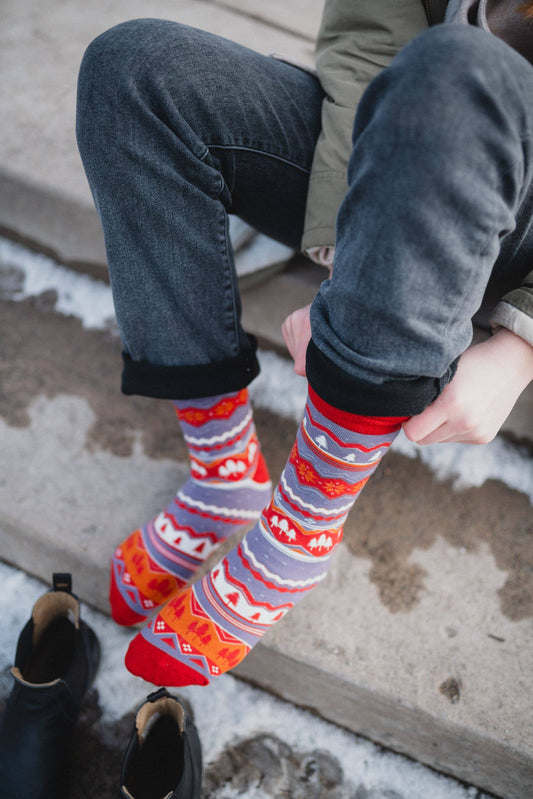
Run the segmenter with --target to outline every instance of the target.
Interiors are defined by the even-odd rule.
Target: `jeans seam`
[[[293,167],[306,174],[310,174],[310,169],[302,166],[287,158],[264,150],[257,147],[251,147],[243,145],[239,145],[233,144],[227,145],[212,143],[207,144],[208,149],[241,150],[243,151],[256,153],[263,156],[272,158]]]
[[[221,229],[220,232],[220,242],[222,246],[222,255],[225,266],[225,272],[227,283],[225,290],[227,306],[224,308],[229,320],[228,331],[233,338],[233,344],[234,356],[239,355],[239,341],[238,328],[239,322],[237,317],[236,298],[236,290],[235,283],[231,266],[231,260],[228,245],[229,238],[228,231],[228,217],[223,208],[220,220]],[[224,182],[221,175],[222,185]]]

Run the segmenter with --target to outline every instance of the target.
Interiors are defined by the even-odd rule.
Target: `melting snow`
[[[115,318],[110,287],[104,281],[80,274],[57,264],[50,258],[33,252],[6,239],[0,238],[0,296],[17,301],[52,290],[58,294],[54,309],[59,313],[75,315],[87,329],[107,329]],[[412,458],[420,457],[440,480],[452,479],[456,489],[482,485],[486,480],[494,478],[527,495],[533,504],[533,460],[527,452],[499,437],[483,447],[465,444],[437,444],[419,447],[400,434],[393,445],[395,451]],[[259,351],[261,373],[249,388],[254,404],[297,422],[301,419],[307,394],[307,381],[295,374],[292,362],[273,353]],[[239,247],[249,239],[246,225],[241,232],[237,222],[232,222],[232,234]]]
[[[99,329],[108,328],[114,317],[111,289],[105,282],[72,271],[59,265],[46,256],[38,254],[8,240],[0,238],[0,296],[19,301],[52,290],[58,295],[54,310],[60,313],[73,315],[79,318],[85,328]],[[533,460],[527,452],[498,437],[488,445],[441,444],[419,447],[400,434],[393,445],[394,450],[408,457],[420,457],[440,480],[452,479],[457,489],[481,485],[487,480],[493,478],[501,480],[510,487],[526,494],[533,504]],[[271,352],[258,352],[262,372],[250,387],[253,403],[299,423],[305,405],[307,386],[305,379],[295,375],[291,362]]]
[[[355,786],[364,785],[368,792],[377,799],[394,796],[404,799],[489,799],[474,788],[469,788],[406,758],[387,751],[264,692],[239,681],[229,675],[224,675],[208,686],[179,689],[179,694],[190,701],[193,708],[206,763],[213,762],[224,749],[237,741],[258,734],[269,733],[281,738],[297,751],[321,750],[329,752],[340,761],[346,780],[353,784],[345,798],[354,796]],[[114,721],[141,704],[154,687],[128,673],[122,663],[132,632],[118,627],[106,616],[84,606],[83,617],[95,630],[102,646],[102,659],[96,682],[104,722]],[[3,586],[0,596],[0,692],[4,697],[10,689],[11,678],[7,670],[12,666],[18,634],[29,617],[34,602],[48,588],[42,583],[0,562],[0,580]],[[264,795],[254,792],[225,793],[226,798],[258,799]]]

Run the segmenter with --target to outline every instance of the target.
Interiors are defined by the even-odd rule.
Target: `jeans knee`
[[[427,77],[434,73],[456,78],[462,77],[478,64],[485,51],[492,53],[492,36],[472,26],[455,24],[444,24],[430,28],[414,38],[398,55],[393,63],[399,68],[407,68],[409,72],[417,74],[420,84],[424,84]]]
[[[93,143],[103,137],[109,137],[109,126],[113,127],[115,139],[121,132],[127,132],[132,124],[122,125],[119,119],[141,113],[148,106],[160,106],[165,104],[165,98],[160,102],[169,75],[175,87],[182,85],[179,76],[187,70],[186,44],[190,30],[188,26],[166,20],[152,19],[137,19],[118,24],[95,38],[86,49],[79,71],[77,105],[77,121],[76,130],[79,147],[83,158],[85,141]]]
[[[96,84],[100,93],[108,89],[115,94],[123,85],[133,85],[140,75],[144,76],[151,70],[154,58],[163,44],[162,34],[167,26],[182,27],[175,23],[153,19],[137,19],[118,24],[96,37],[87,47],[80,67],[79,78],[79,87],[81,91]]]
[[[379,118],[395,142],[417,143],[419,147],[433,149],[444,144],[463,142],[464,146],[487,128],[504,130],[515,150],[519,140],[524,114],[523,67],[521,61],[529,71],[531,66],[506,44],[493,35],[472,26],[456,24],[443,24],[429,29],[412,40],[393,60],[390,66],[373,81],[363,98],[354,128],[354,142],[371,119]]]
[[[520,56],[499,38],[473,26],[458,24],[442,24],[429,29],[410,42],[392,62],[391,71],[413,103],[417,103],[421,111],[439,109],[441,114],[451,113],[457,116],[458,106],[462,103],[469,105],[476,104],[478,110],[484,97],[504,101],[507,95],[520,94],[517,70],[520,74]]]

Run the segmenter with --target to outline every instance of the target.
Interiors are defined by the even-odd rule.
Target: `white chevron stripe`
[[[215,489],[218,491],[226,491],[230,492],[239,489],[243,489],[260,492],[272,489],[272,483],[269,481],[262,483],[257,482],[251,478],[246,478],[241,480],[233,481],[212,478],[204,479],[196,479],[191,476],[188,481],[204,488]]]
[[[263,630],[260,629],[258,625],[248,624],[245,620],[237,618],[227,612],[224,604],[214,593],[210,584],[209,575],[206,575],[202,581],[202,586],[208,601],[218,614],[229,623],[229,627],[221,624],[217,620],[217,625],[226,631],[227,633],[241,641],[244,645],[249,647],[250,643],[243,640],[242,636],[237,635],[236,629],[259,638],[263,635]]]
[[[207,504],[199,500],[195,500],[185,495],[182,491],[178,491],[177,496],[178,498],[190,506],[198,508],[209,513],[214,513],[236,518],[244,518],[248,520],[257,518],[261,513],[258,511],[252,511],[252,512],[240,509],[220,507]]]
[[[245,428],[252,418],[252,411],[250,410],[240,424],[220,435],[207,438],[197,438],[188,435],[184,435],[185,441],[196,446],[211,446],[215,444],[220,443],[235,436],[236,435]]]
[[[262,533],[266,540],[285,556],[295,560],[307,563],[317,563],[329,561],[331,557],[331,551],[324,555],[320,556],[305,552],[301,549],[297,549],[290,543],[285,544],[274,537],[268,527],[261,518],[259,525]]]
[[[252,563],[254,567],[264,575],[268,579],[281,585],[285,585],[291,588],[300,589],[311,587],[321,581],[326,577],[327,572],[306,580],[293,580],[281,577],[269,571],[265,565],[257,560],[254,554],[249,548],[245,537],[242,541],[241,545],[246,556]]]
[[[339,506],[333,509],[317,507],[311,504],[306,502],[294,493],[286,481],[284,473],[282,473],[280,480],[284,488],[291,498],[301,506],[309,509],[313,512],[325,515],[337,516],[341,513],[350,511],[354,501],[353,499],[348,505]]]
[[[246,623],[252,624],[256,623],[265,626],[271,626],[288,612],[294,603],[287,602],[277,607],[268,607],[267,603],[258,601],[250,601],[244,590],[237,584],[227,578],[224,567],[221,565],[208,573],[207,578],[211,583],[212,589],[218,598],[217,609],[220,605],[229,607],[232,613]],[[206,580],[203,585],[205,591]]]
[[[374,468],[381,459],[382,454],[381,451],[367,456],[367,460],[357,460],[355,454],[351,453],[343,458],[337,456],[319,444],[320,434],[314,439],[307,428],[307,417],[303,418],[303,434],[309,446],[325,455],[327,459],[342,466],[352,467],[357,466],[362,468],[365,467],[369,469]]]

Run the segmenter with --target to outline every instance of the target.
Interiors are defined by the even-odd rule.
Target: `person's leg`
[[[397,434],[403,418],[364,417],[340,412],[311,391],[296,440],[273,497],[257,524],[230,553],[201,580],[169,601],[130,644],[126,658],[128,670],[157,685],[207,684],[210,680],[238,664],[269,628],[326,576],[333,554],[341,540],[344,520],[357,497]]]
[[[88,49],[80,71],[77,132],[80,150],[103,226],[117,316],[124,345],[123,391],[173,399],[191,456],[192,475],[166,509],[120,544],[113,557],[110,595],[113,618],[122,625],[140,622],[183,585],[222,538],[254,521],[271,496],[271,486],[259,446],[245,387],[258,372],[254,343],[240,326],[240,304],[228,230],[228,212],[237,214],[262,231],[296,248],[301,234],[309,169],[320,122],[321,89],[312,75],[197,29],[161,20],[139,20],[117,26],[96,39]]]
[[[125,663],[131,671],[159,684],[203,683],[238,663],[273,623],[325,575],[332,551],[340,541],[344,518],[404,420],[428,405],[452,373],[454,360],[468,343],[470,319],[477,307],[498,256],[500,237],[511,232],[531,175],[531,162],[523,155],[531,97],[530,65],[481,33],[452,27],[431,32],[408,47],[366,94],[356,124],[354,151],[349,170],[349,191],[339,214],[337,250],[332,279],[321,286],[313,307],[313,339],[308,351],[309,399],[295,445],[270,505],[237,550],[231,553],[200,582],[173,598],[131,643]]]
[[[190,27],[162,20],[137,20],[116,26],[94,40],[84,56],[79,77],[77,135],[79,148],[103,227],[116,312],[124,348],[123,391],[168,399],[186,399],[240,390],[258,374],[254,346],[240,325],[240,303],[228,229],[228,213],[234,213],[275,238],[297,248],[303,222],[309,170],[320,125],[321,90],[315,76],[227,40]]]
[[[421,412],[440,392],[454,373],[456,361],[472,340],[472,321],[490,282],[509,289],[529,272],[533,255],[533,150],[533,67],[502,41],[473,27],[443,24],[418,36],[371,85],[363,97],[356,119],[353,151],[348,170],[349,189],[338,215],[336,252],[332,278],[321,285],[311,309],[312,340],[307,353],[307,376],[314,389],[325,399],[352,413],[413,414]]]
[[[272,487],[255,429],[251,407],[246,389],[237,392],[211,397],[174,401],[175,408],[190,455],[191,475],[164,510],[151,521],[135,531],[115,549],[111,566],[110,599],[112,615],[117,624],[128,625],[142,622],[175,592],[186,585],[198,568],[223,539],[254,522],[269,499]]]

